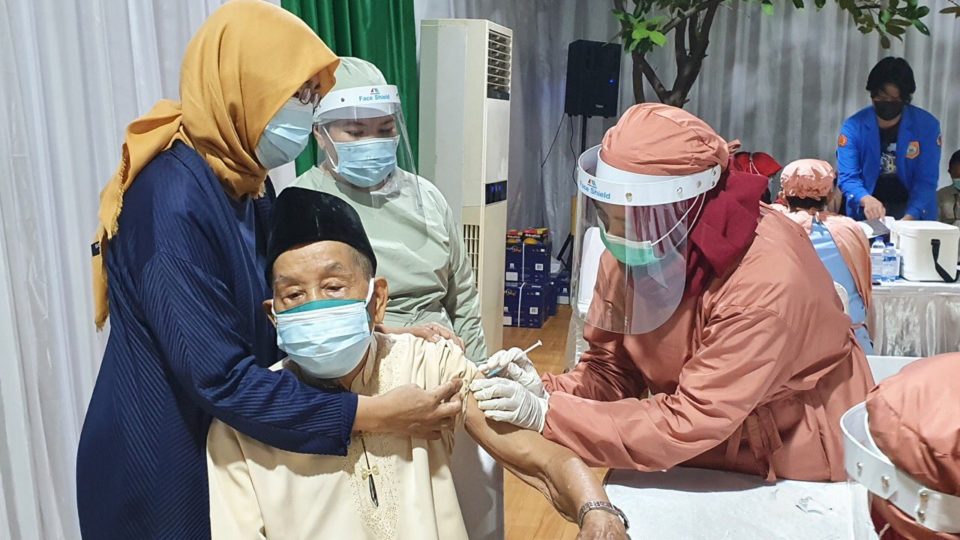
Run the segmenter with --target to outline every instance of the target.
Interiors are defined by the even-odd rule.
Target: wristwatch
[[[595,501],[588,501],[581,506],[578,516],[578,526],[582,528],[584,517],[590,511],[595,510],[599,510],[613,514],[617,516],[622,520],[625,530],[629,530],[629,523],[624,513],[618,508],[609,502]]]

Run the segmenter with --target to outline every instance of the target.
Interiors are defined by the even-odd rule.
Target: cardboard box
[[[506,246],[505,259],[505,282],[531,282],[548,285],[550,276],[551,245],[548,241],[546,244],[513,243]]]
[[[559,304],[570,305],[570,274],[566,270],[555,274],[551,276],[550,283],[554,291],[558,305]]]
[[[518,282],[522,281],[523,267],[523,245],[519,242],[506,245],[505,260],[505,282]]]
[[[533,244],[536,243],[546,243],[550,242],[549,228],[529,228],[522,231],[522,237],[524,242]]]
[[[556,288],[551,284],[553,283],[549,283],[545,286],[546,294],[546,306],[548,318],[557,315],[557,295]]]
[[[504,326],[515,326],[533,328],[540,328],[547,319],[547,293],[545,284],[507,282],[504,288],[504,307],[503,320]]]
[[[525,242],[522,246],[522,250],[521,259],[523,270],[520,281],[527,282],[533,282],[543,284],[548,284],[550,275],[550,263],[552,255],[551,245],[549,242],[537,244],[530,244]]]

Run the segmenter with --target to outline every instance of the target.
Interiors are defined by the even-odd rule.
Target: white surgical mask
[[[272,169],[293,161],[307,146],[312,130],[313,114],[314,106],[310,103],[305,104],[295,97],[288,100],[267,125],[257,145],[255,153],[258,160],[265,169]]]
[[[303,371],[313,377],[321,379],[335,379],[345,376],[355,369],[363,359],[372,338],[369,316],[367,310],[374,288],[374,282],[371,278],[366,300],[317,300],[275,315],[277,326],[277,344]]]
[[[333,166],[333,170],[354,186],[361,188],[370,188],[379,184],[396,169],[397,159],[396,153],[399,141],[399,136],[389,138],[376,138],[347,142],[333,142],[337,155],[337,163]]]

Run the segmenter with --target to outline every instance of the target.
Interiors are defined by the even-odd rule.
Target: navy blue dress
[[[266,368],[278,359],[274,331],[260,305],[270,294],[264,279],[265,218],[269,210],[269,199],[232,201],[200,155],[183,143],[178,143],[155,158],[140,174],[125,195],[119,229],[106,252],[109,280],[110,336],[81,434],[77,467],[77,492],[81,531],[87,539],[189,539],[210,537],[205,442],[212,416],[273,447],[303,453],[346,455],[356,410],[357,396],[346,392],[325,392],[302,384],[289,371],[271,372]]]

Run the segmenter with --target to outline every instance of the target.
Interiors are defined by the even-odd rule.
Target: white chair
[[[576,297],[572,297],[571,305],[573,313],[569,324],[566,348],[566,366],[568,370],[573,368],[579,361],[580,356],[587,348],[587,344],[583,337],[583,320],[591,304],[599,268],[600,261],[604,248],[598,227],[591,227],[585,231],[581,253]]]
[[[462,429],[457,431],[453,455],[451,459],[451,469],[463,518],[470,540],[502,540],[505,535],[504,512],[503,468]]]
[[[903,367],[910,363],[919,359],[915,357],[877,356],[868,356],[867,360],[875,382],[878,383],[887,378],[898,373]]]
[[[841,284],[837,282],[833,282],[836,291],[842,303],[844,313],[849,315],[850,311],[849,310],[850,303],[849,294],[847,290]]]

